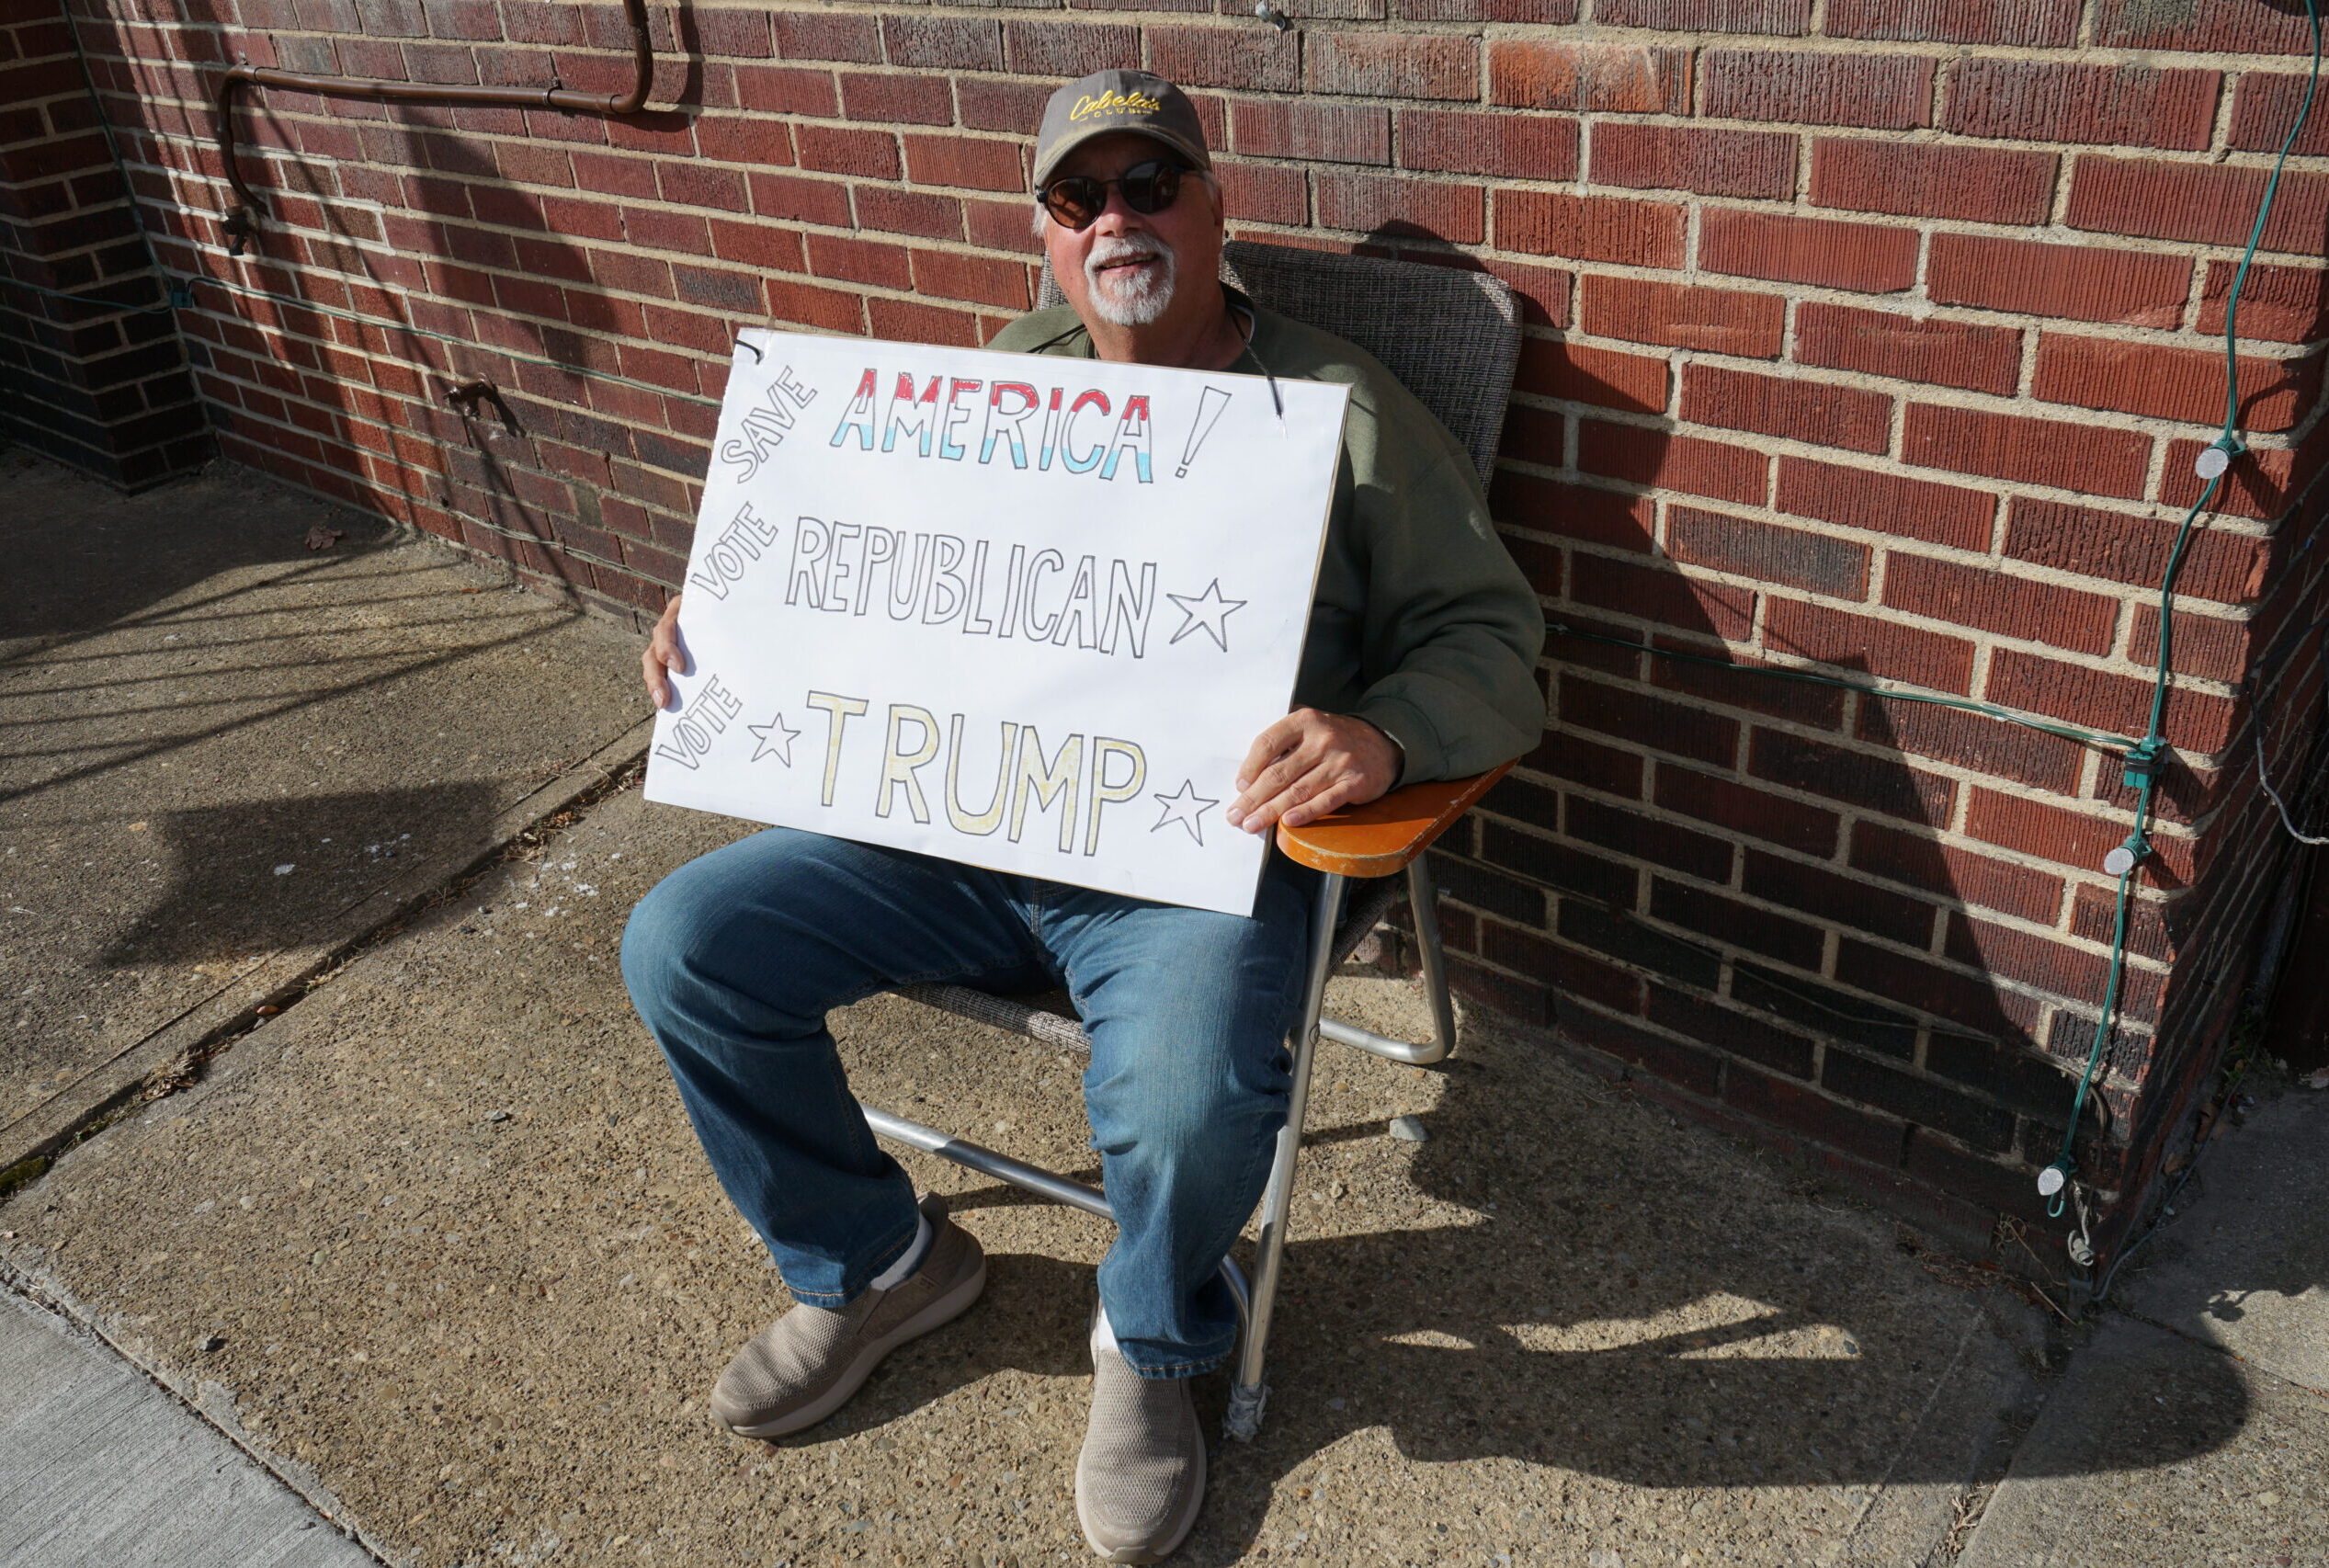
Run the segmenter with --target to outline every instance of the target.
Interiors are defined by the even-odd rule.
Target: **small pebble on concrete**
[[[1402,1141],[1419,1143],[1428,1141],[1429,1133],[1418,1118],[1409,1115],[1403,1115],[1392,1119],[1389,1125],[1389,1132],[1392,1138]]]

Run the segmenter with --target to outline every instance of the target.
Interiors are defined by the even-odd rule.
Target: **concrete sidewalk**
[[[837,1418],[778,1446],[734,1439],[709,1421],[702,1395],[729,1353],[785,1304],[762,1253],[717,1190],[615,971],[629,906],[666,870],[747,829],[617,790],[331,969],[381,908],[418,903],[619,750],[637,714],[631,641],[504,592],[423,542],[381,540],[324,566],[263,533],[228,577],[199,562],[19,642],[0,675],[47,738],[68,678],[102,714],[71,759],[25,756],[11,894],[48,935],[7,949],[9,994],[32,987],[12,1085],[55,1126],[92,1103],[52,1087],[134,1060],[173,1016],[266,970],[321,976],[267,992],[279,1007],[181,1087],[81,1142],[0,1205],[0,1280],[110,1344],[138,1369],[107,1397],[210,1422],[245,1499],[295,1488],[384,1560],[404,1565],[1088,1562],[1068,1494],[1087,1376],[1080,1344],[1103,1227],[916,1156],[915,1178],[946,1194],[993,1257],[989,1295],[960,1323],[900,1351]],[[2264,1331],[2270,1290],[2320,1318],[2316,1249],[2272,1275],[2170,1271],[2194,1231],[2164,1232],[2136,1289],[2167,1292],[2074,1362],[2016,1456],[2046,1389],[2047,1320],[2017,1295],[1786,1170],[1473,1019],[1451,1064],[1425,1072],[1330,1048],[1323,1058],[1261,1439],[1220,1447],[1205,1517],[1178,1561],[1908,1568],[2143,1562],[2138,1501],[2187,1473],[2195,1508],[2265,1475],[2295,1518],[2329,1444],[2302,1392],[2301,1331]],[[835,1018],[855,1084],[866,1098],[1067,1171],[1089,1171],[1073,1059],[888,998]],[[390,800],[378,816],[436,855],[402,880],[330,858],[341,824],[312,803]],[[2164,1335],[2176,1381],[2160,1418],[2130,1423],[2130,1395],[2087,1395],[2081,1365],[2140,1359]],[[2190,1360],[2176,1302],[2232,1283],[2260,1337]],[[137,682],[175,665],[168,621],[266,629],[298,658],[213,647],[142,699]],[[0,1412],[66,1408],[54,1354],[0,1349]],[[1419,998],[1401,983],[1345,976],[1335,1006],[1392,1033],[1421,1028]],[[228,475],[221,511],[302,535],[317,507]],[[66,1485],[0,1502],[1,1543],[78,1517]],[[206,812],[208,852],[155,856],[142,836],[170,810]],[[226,982],[185,944],[215,902],[237,925]],[[260,676],[307,683],[204,721],[191,699]],[[277,863],[319,864],[338,892],[309,906],[275,902]],[[154,1539],[114,1559],[170,1568],[203,1562]],[[2140,1443],[2096,1446],[2096,1409]],[[1387,1137],[1399,1115],[1421,1118],[1428,1142]],[[2219,1531],[2226,1563],[2260,1540]],[[358,650],[335,669],[319,628]],[[303,839],[275,837],[278,797]]]

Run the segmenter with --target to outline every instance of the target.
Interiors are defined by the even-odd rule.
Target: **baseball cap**
[[[1144,134],[1164,144],[1197,169],[1211,167],[1203,130],[1191,101],[1177,87],[1153,74],[1135,70],[1110,69],[1095,73],[1058,88],[1047,102],[1037,142],[1034,183],[1039,187],[1048,183],[1062,161],[1075,147],[1094,137],[1120,131]]]

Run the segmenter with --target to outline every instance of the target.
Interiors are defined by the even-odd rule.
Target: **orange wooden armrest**
[[[1509,762],[1470,778],[1422,783],[1398,789],[1368,804],[1338,811],[1298,828],[1279,824],[1275,834],[1279,849],[1300,864],[1346,877],[1378,878],[1403,870],[1511,769]]]

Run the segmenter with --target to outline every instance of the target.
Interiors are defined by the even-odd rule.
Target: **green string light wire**
[[[2121,847],[2129,858],[2118,872],[2112,947],[2107,983],[2096,1028],[2055,1162],[2040,1176],[2040,1191],[2050,1198],[2049,1216],[2061,1218],[2076,1166],[2073,1148],[2084,1110],[2112,1032],[2125,971],[2132,886],[2142,861],[2153,851],[2148,835],[2162,757],[2166,750],[2164,723],[2172,665],[2172,597],[2196,523],[2216,495],[2232,461],[2248,450],[2239,433],[2239,377],[2236,323],[2240,299],[2278,192],[2286,163],[2310,119],[2323,65],[2323,28],[2318,0],[2305,0],[2312,43],[2311,70],[2296,119],[2280,146],[2227,297],[2224,333],[2226,387],[2225,416],[2218,439],[2203,451],[2198,470],[2207,483],[2179,525],[2159,589],[2156,666],[2146,734],[2127,756],[2125,782],[2138,790],[2134,826]],[[2221,454],[2216,462],[2208,461],[2209,453]]]

